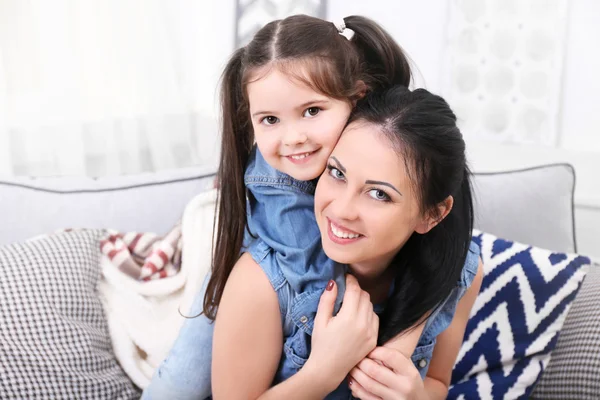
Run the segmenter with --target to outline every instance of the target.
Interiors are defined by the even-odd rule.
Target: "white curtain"
[[[234,3],[190,0],[0,0],[0,175],[31,175],[36,176],[69,175],[101,176],[167,169],[199,164],[215,163],[217,148],[217,82],[224,64],[234,46]]]

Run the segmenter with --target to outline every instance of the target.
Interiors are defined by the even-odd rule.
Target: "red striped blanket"
[[[134,279],[142,281],[148,281],[177,275],[181,267],[181,256],[182,242],[181,225],[179,221],[171,231],[162,237],[152,233],[145,233],[131,232],[125,233],[109,230],[109,236],[101,242],[101,250],[115,267]]]

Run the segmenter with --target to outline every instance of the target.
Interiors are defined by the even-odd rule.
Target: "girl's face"
[[[265,160],[274,168],[299,180],[313,180],[323,173],[328,158],[337,142],[351,111],[350,102],[330,98],[287,76],[276,68],[272,68],[263,76],[257,70],[258,79],[248,84],[247,89],[250,107],[250,114],[257,145]]]
[[[427,222],[420,211],[418,201],[407,173],[404,159],[392,147],[389,141],[376,126],[360,121],[352,123],[346,128],[328,161],[326,170],[321,177],[318,183],[315,196],[315,215],[321,233],[323,248],[328,257],[338,262],[350,265],[350,269],[358,276],[374,279],[383,273],[395,255],[415,231],[425,232]]]

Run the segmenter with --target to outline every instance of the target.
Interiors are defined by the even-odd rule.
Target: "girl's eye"
[[[369,191],[369,195],[376,200],[381,201],[389,201],[391,200],[388,194],[384,191],[380,189],[373,189]]]
[[[316,107],[311,107],[306,110],[305,109],[304,117],[313,117],[317,115],[321,110],[320,108]]]
[[[268,117],[264,117],[261,122],[262,123],[266,125],[273,125],[280,121],[279,120],[277,117],[271,116],[266,116]]]
[[[328,165],[327,167],[329,171],[329,175],[335,179],[337,180],[341,180],[344,179],[344,174],[338,169],[331,165]]]

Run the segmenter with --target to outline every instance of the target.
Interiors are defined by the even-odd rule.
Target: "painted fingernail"
[[[354,381],[350,378],[348,380],[348,385],[351,386],[352,385]]]
[[[331,291],[333,289],[335,282],[333,280],[329,280],[328,285],[327,283],[326,289],[327,291]]]

